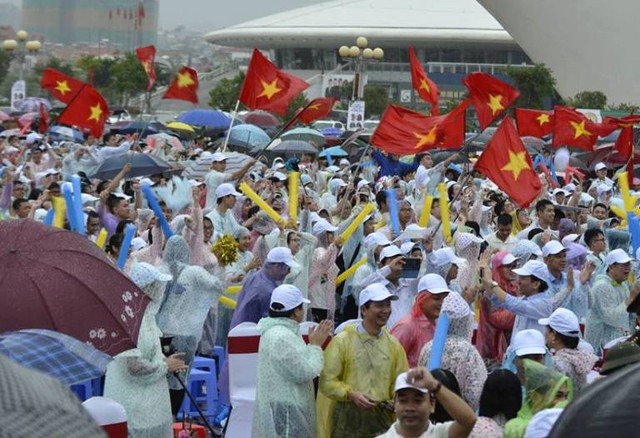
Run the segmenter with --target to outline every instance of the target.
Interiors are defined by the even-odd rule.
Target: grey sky
[[[172,29],[182,24],[194,30],[205,32],[222,28],[286,10],[318,3],[323,0],[160,0],[160,27]]]

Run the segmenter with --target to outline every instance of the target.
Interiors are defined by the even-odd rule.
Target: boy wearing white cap
[[[609,188],[613,187],[614,183],[611,179],[607,177],[607,166],[603,162],[599,162],[594,166],[594,170],[597,178],[594,182],[594,184],[599,185],[605,185]]]
[[[325,436],[350,438],[360,436],[375,436],[385,432],[394,421],[390,403],[393,399],[393,383],[397,375],[407,370],[408,366],[405,352],[397,340],[391,336],[384,327],[391,313],[391,301],[398,298],[380,283],[374,283],[363,289],[359,297],[359,305],[362,316],[362,322],[348,326],[332,339],[325,352],[325,364],[320,377],[319,385],[318,412],[324,413],[320,419],[319,430]]]
[[[597,276],[591,290],[592,304],[587,315],[585,331],[585,340],[593,346],[596,354],[602,355],[602,347],[610,341],[633,330],[635,317],[627,311],[627,307],[640,294],[640,283],[636,283],[631,287],[626,283],[631,267],[632,258],[622,249],[615,249],[608,254],[605,261],[606,273]]]
[[[253,165],[256,161],[255,159],[251,158],[239,169],[232,173],[225,173],[227,157],[223,153],[217,152],[211,155],[211,171],[205,175],[204,179],[207,189],[207,193],[205,209],[210,210],[216,207],[218,198],[216,193],[216,189],[220,184],[239,180]]]
[[[222,183],[215,189],[216,203],[216,207],[206,215],[211,221],[213,225],[214,232],[220,234],[233,235],[235,231],[239,229],[240,226],[233,215],[232,210],[236,203],[237,198],[243,195],[236,191],[232,183]]]

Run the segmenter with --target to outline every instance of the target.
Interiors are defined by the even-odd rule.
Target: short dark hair
[[[549,325],[548,330],[549,330],[555,333],[555,335],[559,338],[563,345],[570,349],[575,349],[578,347],[579,341],[579,337],[577,336],[568,336],[560,333],[555,330],[553,330]]]
[[[123,235],[128,224],[134,224],[133,220],[125,219],[119,222],[116,227],[115,233],[120,234],[121,232]]]
[[[554,204],[550,201],[546,199],[543,199],[537,202],[535,207],[536,213],[540,213],[543,212],[548,205],[552,205]]]
[[[538,293],[540,293],[545,292],[548,288],[548,283],[545,281],[537,277],[533,276],[532,275],[532,279],[535,281],[536,281],[540,282],[540,286],[538,289]]]
[[[61,189],[60,185],[56,182],[51,182],[47,188],[49,190],[57,190]]]
[[[529,240],[532,240],[536,235],[544,232],[544,230],[540,228],[534,228],[530,230],[527,236],[528,241]]]
[[[445,387],[460,397],[462,397],[460,388],[456,376],[449,370],[439,368],[431,371],[432,376],[437,380]],[[441,403],[436,403],[436,406],[432,414],[428,419],[433,423],[444,423],[450,421],[454,421],[450,414],[446,411]]]
[[[513,224],[513,218],[511,215],[502,213],[498,216],[497,221],[497,225],[500,226],[508,226]]]
[[[515,418],[522,405],[522,393],[521,384],[517,376],[512,372],[506,369],[498,369],[489,374],[484,384],[480,398],[479,405],[479,415],[484,417],[493,418],[499,414],[503,414],[507,420]]]
[[[480,237],[480,228],[478,223],[474,221],[466,221],[465,224],[466,227],[472,229],[473,233],[474,234],[479,237]]]
[[[124,239],[124,235],[120,233],[114,233],[109,239],[108,243],[106,247],[106,251],[112,253],[114,252],[114,248],[121,248]]]
[[[115,136],[115,133],[109,132],[103,135],[103,142],[106,143],[113,137]]]
[[[13,201],[12,206],[12,207],[14,211],[20,208],[20,207],[23,203],[27,203],[29,202],[27,199],[23,198],[17,198]]]
[[[588,229],[584,234],[584,238],[585,244],[589,247],[590,247],[593,240],[597,238],[601,235],[604,236],[604,232],[602,230],[597,228],[592,228],[594,229]]]
[[[596,207],[601,207],[608,211],[608,207],[603,203],[597,203],[593,205],[592,211],[595,210]]]
[[[99,220],[100,216],[99,215],[96,211],[92,210],[88,210],[86,213],[88,217],[88,219],[93,219],[98,218]]]
[[[561,210],[558,208],[554,208],[554,215],[555,219],[562,219],[566,217],[565,213]]]
[[[375,199],[378,206],[379,207],[381,207],[384,203],[385,205],[387,204],[387,200],[385,191],[384,190],[380,190],[376,195]]]
[[[287,318],[291,316],[295,311],[303,307],[302,303],[295,308],[287,311],[282,311],[274,310],[273,308],[277,309],[280,308],[284,308],[283,304],[275,302],[270,305],[269,312],[269,317],[276,318]]]

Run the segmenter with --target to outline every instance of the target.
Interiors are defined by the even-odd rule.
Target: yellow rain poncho
[[[397,376],[408,369],[408,363],[404,350],[398,341],[384,329],[377,338],[359,330],[359,326],[348,326],[335,337],[328,346],[324,356],[325,364],[320,377],[317,406],[318,418],[318,437],[345,437],[354,438],[375,436],[385,432],[394,421],[392,410],[383,405],[394,400],[394,383]],[[347,395],[349,391],[362,392],[378,404],[374,409],[362,410],[350,401]]]

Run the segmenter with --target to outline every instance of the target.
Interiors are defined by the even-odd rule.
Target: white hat
[[[338,228],[334,226],[325,219],[320,219],[314,224],[313,229],[313,235],[317,237],[319,235],[324,232],[335,232]]]
[[[561,188],[557,188],[553,190],[552,194],[555,196],[559,194],[564,194],[566,196],[570,193]]]
[[[332,166],[328,166],[325,170],[328,172],[332,173],[332,174],[339,171],[341,169],[337,166],[333,165]]]
[[[273,175],[273,177],[278,179],[280,181],[285,181],[287,178],[288,177],[284,174],[280,172],[275,172]]]
[[[11,146],[6,146],[3,152],[4,155],[9,155],[20,151],[18,148]]]
[[[203,152],[203,149],[201,148],[195,148],[193,151],[193,155],[197,155]]]
[[[564,246],[568,246],[569,243],[575,243],[578,238],[581,235],[573,233],[575,234],[569,234],[562,238],[562,245]]]
[[[344,165],[349,166],[350,164],[349,160],[344,158],[342,158],[341,160],[340,158],[339,164],[340,166]]]
[[[364,187],[368,187],[370,183],[369,181],[363,179],[359,181],[357,185],[357,190],[359,190]]]
[[[547,257],[551,255],[555,255],[567,250],[559,241],[555,240],[551,240],[544,245],[542,249],[542,253],[543,257]]]
[[[153,180],[147,177],[143,177],[145,178],[140,179],[139,184],[144,187],[147,186],[153,186],[154,184]]]
[[[140,237],[137,237],[131,240],[131,247],[134,253],[148,246],[148,244],[144,239]]]
[[[306,186],[308,184],[313,184],[314,182],[312,178],[312,177],[307,174],[302,174],[300,177],[301,182],[303,186]]]
[[[565,192],[571,193],[575,191],[576,189],[576,188],[575,184],[571,183],[570,183],[565,186],[564,187]]]
[[[211,161],[213,162],[217,162],[226,161],[227,159],[227,157],[222,153],[218,152],[211,154]],[[205,153],[203,153],[202,156],[203,159],[205,154]]]
[[[137,286],[143,288],[151,284],[156,281],[167,282],[173,279],[171,275],[163,273],[152,265],[142,262],[137,262],[132,265],[129,276]]]
[[[131,199],[132,197],[121,192],[113,192],[112,195],[118,198],[127,200],[127,201]]]
[[[366,248],[370,248],[375,245],[376,246],[385,246],[390,245],[393,243],[382,233],[378,231],[370,234],[366,236],[364,240],[364,244]]]
[[[379,258],[379,262],[381,262],[385,259],[397,256],[402,256],[403,254],[401,250],[395,245],[391,245],[384,247],[381,252]]]
[[[380,302],[385,300],[389,298],[393,301],[400,299],[397,295],[390,293],[386,287],[380,283],[373,283],[368,286],[361,291],[359,297],[359,306],[363,305],[370,301]]]
[[[396,378],[394,388],[394,393],[404,389],[413,389],[426,394],[426,393],[430,392],[427,389],[415,386],[409,383],[407,379],[408,377],[408,372],[402,373]]]
[[[608,167],[602,162],[598,162],[594,167],[594,169],[596,172],[603,169],[605,169]]]
[[[277,171],[278,170],[287,167],[281,162],[274,162],[272,166],[272,169]]]
[[[200,158],[201,161],[210,162],[212,161],[214,154],[209,151],[205,151],[201,153]]]
[[[608,186],[609,185],[602,183],[604,184],[599,184],[597,187],[597,194],[600,196],[608,192],[612,191],[612,187]]]
[[[189,179],[188,182],[192,187],[201,186],[199,185],[204,185],[204,182],[198,181],[194,179]]]
[[[519,268],[513,270],[514,273],[520,276],[531,276],[535,277],[539,280],[543,281],[547,284],[549,275],[548,273],[548,269],[545,263],[537,260],[530,260]]]
[[[517,332],[512,341],[512,347],[517,356],[521,356],[533,354],[545,354],[547,350],[545,346],[545,339],[543,335],[539,330],[533,329],[527,329]]]
[[[606,257],[605,261],[605,265],[608,267],[611,265],[616,263],[621,264],[630,263],[633,259],[622,249],[615,249],[610,252]]]
[[[48,168],[50,169],[46,169],[43,173],[45,176],[57,174],[60,174],[60,171],[54,168]]]
[[[441,275],[431,273],[423,276],[419,281],[417,292],[427,291],[432,294],[438,294],[447,293],[451,292],[444,279]]]
[[[267,256],[266,263],[281,263],[285,264],[291,268],[297,268],[300,266],[294,259],[290,249],[285,247],[277,247],[270,250]]]
[[[215,193],[217,198],[221,198],[227,196],[232,195],[235,197],[243,196],[238,192],[236,191],[234,186],[232,184],[228,183],[224,183],[219,185],[216,189]]]
[[[303,304],[310,304],[310,301],[304,298],[300,290],[296,286],[288,284],[283,284],[273,289],[270,301],[270,310],[281,312],[286,312],[294,309]],[[278,303],[284,306],[283,308],[273,308],[274,303]]]
[[[347,183],[343,180],[339,178],[334,178],[329,181],[328,186],[331,191],[333,191],[341,187],[346,187]]]
[[[95,201],[99,200],[99,198],[86,193],[82,193],[81,196],[81,200],[83,205],[89,203],[95,202]]]
[[[565,308],[558,308],[551,314],[549,318],[543,318],[538,320],[539,325],[550,326],[555,331],[563,335],[571,337],[578,337],[580,333],[580,329],[578,317],[572,311]]]
[[[416,244],[412,242],[406,242],[401,245],[400,249],[403,254],[408,256],[411,252]]]
[[[433,252],[432,259],[432,263],[437,266],[443,266],[450,263],[454,264],[458,266],[465,262],[465,260],[459,257],[457,257],[452,249],[448,247],[439,249]]]
[[[401,234],[395,239],[396,241],[400,240],[401,241],[411,239],[427,239],[427,227],[421,227],[417,224],[409,224]]]
[[[502,266],[511,264],[518,260],[518,258],[513,255],[514,254],[508,253],[502,260],[501,264]]]
[[[37,133],[33,132],[31,133],[29,133],[26,137],[26,142],[27,144],[31,144],[35,143],[35,142],[43,139],[43,136]]]

